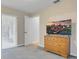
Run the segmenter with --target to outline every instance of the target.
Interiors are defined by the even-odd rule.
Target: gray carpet
[[[36,46],[26,46],[28,47],[23,46],[22,47],[18,47],[9,49],[2,50],[2,59],[66,59],[66,58],[63,57],[55,54],[53,53],[47,52],[44,50]],[[78,59],[76,57],[70,56],[68,59]]]

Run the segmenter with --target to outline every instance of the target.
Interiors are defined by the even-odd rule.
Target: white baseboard
[[[24,46],[24,44],[18,44],[20,45],[16,45],[11,47],[6,48],[2,48],[0,49],[5,49],[14,48],[22,46]]]
[[[44,48],[44,45],[40,44],[39,45],[39,46]]]
[[[16,45],[16,47],[23,46],[25,45],[23,44],[18,44],[20,45]]]
[[[70,53],[71,56],[76,56],[78,55],[74,53]]]

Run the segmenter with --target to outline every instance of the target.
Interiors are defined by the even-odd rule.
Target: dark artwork
[[[56,34],[67,35],[71,35],[71,19],[67,19],[69,20],[59,21],[55,22],[51,22],[50,26],[49,23],[46,27],[47,29],[47,33],[50,34]]]

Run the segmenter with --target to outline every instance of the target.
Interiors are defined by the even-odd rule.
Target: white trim
[[[9,48],[14,48],[22,46],[24,46],[24,44],[20,44],[12,47]],[[1,48],[4,49],[10,49],[8,48]]]
[[[78,55],[74,53],[70,53],[70,55],[75,56],[76,56]]]
[[[18,44],[20,45],[16,45],[15,47],[24,46],[24,44]]]
[[[39,45],[39,46],[44,48],[44,45],[40,44]]]

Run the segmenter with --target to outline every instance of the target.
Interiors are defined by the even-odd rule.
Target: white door
[[[39,44],[39,16],[35,17],[31,17],[25,16],[25,45],[32,44]]]
[[[25,37],[25,45],[27,45],[31,44],[30,37],[30,17],[29,16],[25,16],[25,22],[24,20],[25,24],[25,29],[24,33]]]
[[[31,19],[30,25],[31,27],[30,26],[31,32],[31,36],[32,40],[31,38],[33,44],[34,44],[38,45],[39,43],[39,16],[37,16],[29,18]]]
[[[15,46],[16,46],[17,42],[17,30],[16,25],[17,21],[16,23],[16,17],[14,16],[9,15],[5,14],[2,14],[2,49],[11,48]]]

